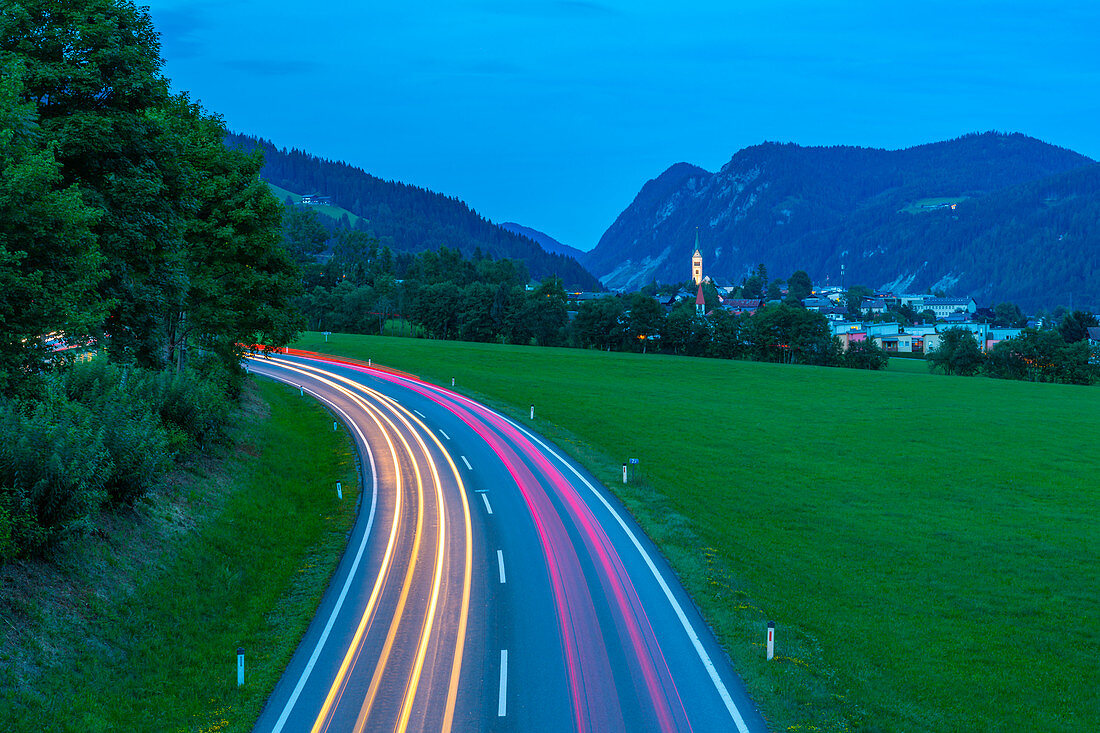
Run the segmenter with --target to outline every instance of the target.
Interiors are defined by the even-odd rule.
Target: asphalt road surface
[[[249,360],[249,371],[292,384],[328,406],[354,437],[363,460],[362,504],[344,556],[295,655],[260,716],[255,731],[593,731],[763,731],[767,728],[711,633],[661,556],[617,501],[581,467],[529,429],[457,393],[398,372],[333,358],[282,355]]]

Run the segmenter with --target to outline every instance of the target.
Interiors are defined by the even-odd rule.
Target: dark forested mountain
[[[687,279],[697,230],[706,274],[737,281],[760,262],[775,276],[783,277],[801,268],[817,282],[838,281],[843,263],[846,282],[914,291],[936,288],[982,300],[1013,300],[1032,307],[1061,302],[1072,292],[1078,304],[1100,292],[1100,168],[1085,156],[1018,134],[984,133],[897,151],[847,147],[813,147],[768,143],[740,150],[717,174],[679,163],[646,185],[583,261],[610,288],[636,288],[654,279],[668,283]]]
[[[529,238],[507,231],[479,215],[460,200],[403,183],[382,180],[348,164],[322,159],[299,150],[278,149],[267,140],[231,133],[227,139],[228,145],[249,150],[260,148],[266,158],[261,177],[277,186],[301,194],[319,194],[330,197],[333,203],[364,219],[355,223],[354,227],[370,232],[394,250],[413,253],[445,246],[457,249],[469,257],[477,251],[492,257],[522,260],[534,278],[541,279],[554,274],[560,277],[567,287],[589,290],[603,290],[597,280],[573,258],[546,252]]]
[[[512,222],[504,222],[499,225],[504,229],[518,235],[525,236],[533,240],[545,251],[549,253],[562,255],[574,258],[579,262],[585,256],[585,252],[576,248],[563,244],[552,237],[538,230]]]

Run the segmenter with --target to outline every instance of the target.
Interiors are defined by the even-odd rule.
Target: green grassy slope
[[[345,431],[332,431],[330,414],[314,401],[283,385],[261,380],[257,392],[270,407],[254,404],[236,431],[234,450],[217,460],[203,460],[174,476],[170,489],[142,500],[108,541],[89,540],[49,564],[41,563],[12,600],[0,596],[0,617],[27,637],[17,648],[0,647],[0,731],[249,731],[290,659],[346,546],[346,534],[354,523],[359,486],[351,442]],[[246,649],[246,685],[236,686],[236,647]],[[344,500],[335,498],[334,481],[343,480]]]
[[[1083,730],[1096,721],[1100,703],[1095,682],[1100,626],[1096,611],[1100,581],[1100,491],[1095,476],[1100,417],[1100,389],[951,377],[904,371],[873,372],[655,356],[337,335],[328,342],[311,333],[296,346],[354,356],[412,372],[493,400],[520,417],[535,403],[539,428],[583,460],[623,499],[665,551],[708,616],[775,730]],[[761,660],[764,622],[777,621],[779,660],[769,665]],[[618,466],[629,457],[640,457],[641,482],[623,488]]]
[[[344,208],[330,205],[314,205],[309,208],[317,213],[321,215],[326,216],[334,220],[338,221],[346,215],[352,227],[356,226],[361,217]],[[274,194],[278,197],[281,202],[285,202],[289,196],[296,204],[300,202],[302,195],[279,187],[269,182],[265,181]]]

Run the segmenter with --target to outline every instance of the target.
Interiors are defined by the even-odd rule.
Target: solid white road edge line
[[[491,507],[486,493],[479,493],[485,505],[488,514],[492,515],[493,511]]]
[[[507,701],[506,695],[507,691],[507,680],[508,650],[501,650],[501,657],[500,678],[498,696],[498,717],[506,717]]]
[[[320,401],[324,402],[344,417],[347,424],[353,426],[365,447],[371,468],[372,480],[372,495],[371,506],[366,529],[355,557],[339,596],[313,651],[310,658],[280,716],[272,729],[272,733],[280,733],[296,702],[299,697],[328,637],[345,600],[363,555],[373,527],[377,505],[378,481],[374,458],[368,442],[359,427],[344,410],[311,390],[311,394]],[[263,375],[288,383],[277,376]]]
[[[463,455],[462,454],[461,458],[464,463],[469,470],[473,470],[472,466],[465,456]]]
[[[501,584],[506,584],[506,579],[503,556],[502,550],[497,549],[497,554],[498,565],[499,575],[499,580]]]

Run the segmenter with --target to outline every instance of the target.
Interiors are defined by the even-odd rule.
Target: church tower
[[[702,256],[699,247],[698,229],[696,233],[695,250],[692,256],[692,277],[693,283],[697,286],[701,284],[703,280],[702,263]]]

